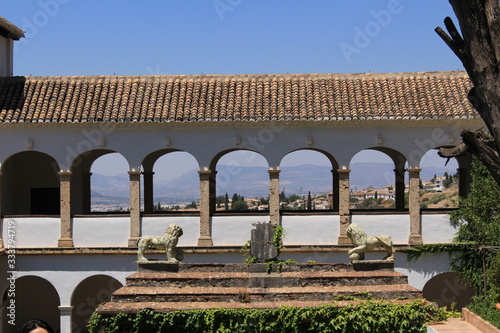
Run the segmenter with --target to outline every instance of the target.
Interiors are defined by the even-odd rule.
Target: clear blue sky
[[[16,44],[14,75],[116,75],[189,74],[315,73],[409,72],[421,71],[463,70],[461,63],[434,32],[435,26],[443,26],[443,19],[447,16],[455,17],[450,4],[444,0],[196,0],[0,0],[0,15],[27,32],[26,37]],[[99,164],[104,174],[108,162],[103,161]],[[309,162],[314,161],[306,154],[303,160]],[[443,165],[443,159],[436,159],[436,164]],[[316,164],[323,164],[324,159],[317,159]],[[181,159],[188,163],[189,157]],[[296,163],[290,159],[287,164]]]
[[[396,72],[448,70],[462,69],[461,64],[433,30],[447,16],[455,16],[447,0],[195,0],[1,0],[0,15],[26,31],[26,38],[18,44],[15,60],[15,75],[114,75],[176,74],[323,73]]]

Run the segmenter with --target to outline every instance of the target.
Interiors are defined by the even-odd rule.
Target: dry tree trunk
[[[452,149],[440,149],[440,155],[444,157],[454,157],[467,150],[478,157],[488,169],[500,186],[500,51],[500,6],[498,0],[450,0],[460,25],[461,34],[448,16],[444,21],[449,34],[439,27],[435,30],[462,62],[469,75],[474,87],[469,94],[469,99],[484,121],[490,133],[482,129],[475,131],[463,130],[461,134],[463,141],[460,145]]]

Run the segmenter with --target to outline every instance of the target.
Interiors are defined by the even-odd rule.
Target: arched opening
[[[87,325],[88,320],[99,304],[111,301],[111,294],[116,290],[122,287],[122,284],[117,280],[112,277],[104,275],[96,275],[87,278],[78,284],[73,293],[71,301],[72,308],[71,317],[72,324],[71,324],[73,332],[88,332]]]
[[[422,158],[420,164],[421,171],[420,192],[420,201],[422,209],[446,209],[457,208],[458,204],[459,189],[460,179],[458,170],[458,163],[455,158],[447,160],[438,156],[436,148],[427,152]]]
[[[18,332],[19,328],[28,320],[35,318],[42,319],[49,323],[56,332],[60,326],[60,318],[59,309],[60,301],[58,293],[51,283],[44,279],[36,276],[24,276],[16,279],[13,287],[8,287],[4,294],[2,302],[4,308],[2,322],[2,332],[9,333],[13,333]],[[10,311],[8,307],[14,299],[15,313],[15,325],[9,324],[10,317],[8,315]],[[15,296],[13,297],[9,290],[14,290]]]
[[[115,152],[104,150],[98,150],[88,156],[90,168],[90,212],[123,213],[129,211],[130,199],[130,188],[129,177],[127,173],[129,166],[125,158],[120,154]]]
[[[44,153],[33,151],[24,151],[16,154],[7,159],[2,167],[3,178],[2,185],[2,206],[3,214],[8,215],[60,215],[60,183],[58,175],[59,167],[56,161],[51,157]]]
[[[450,310],[459,311],[469,303],[471,299],[476,293],[474,288],[463,284],[457,272],[444,272],[446,273],[441,273],[433,277],[427,281],[422,290],[423,296],[428,301],[436,303],[440,307],[446,306]]]
[[[197,211],[199,199],[199,179],[198,174],[199,166],[197,161],[194,156],[186,152],[182,151],[161,150],[147,156],[143,162],[144,174],[144,211],[147,213],[159,213],[185,211]]]
[[[350,165],[350,209],[372,210],[377,209],[387,209],[404,210],[408,205],[408,201],[405,180],[405,174],[406,160],[402,154],[389,148],[375,147],[358,152],[351,160]]]
[[[315,150],[305,149],[292,152],[286,155],[282,160],[280,164],[281,173],[280,176],[280,208],[284,211],[294,211],[333,210],[335,206],[338,209],[334,199],[338,194],[334,195],[337,189],[335,186],[335,181],[332,177],[332,170],[334,171],[338,168],[337,163],[332,157],[328,157],[326,154]]]
[[[255,152],[247,150],[238,150],[221,153],[214,162],[216,164],[215,169],[217,171],[216,178],[216,195],[214,204],[217,211],[262,211],[268,209],[269,199],[269,184],[268,163],[263,156]]]

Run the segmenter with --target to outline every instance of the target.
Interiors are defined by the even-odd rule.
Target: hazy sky
[[[447,0],[204,0],[11,0],[0,0],[0,15],[27,32],[25,38],[16,43],[14,75],[134,75],[163,74],[217,74],[411,72],[420,71],[462,70],[463,66],[434,31],[447,15],[456,18]],[[303,155],[302,159],[289,159],[288,164],[298,164],[302,160],[317,164],[325,163],[319,155]],[[105,159],[96,164],[105,174],[108,163]],[[178,155],[179,161],[188,165],[191,157]],[[440,166],[444,162],[436,159]]]

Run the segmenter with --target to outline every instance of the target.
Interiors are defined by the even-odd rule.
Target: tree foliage
[[[500,187],[497,186],[495,181],[486,168],[478,159],[474,159],[473,161],[471,190],[467,198],[459,198],[459,209],[450,213],[450,220],[458,226],[458,230],[455,241],[460,242],[470,242],[476,246],[469,251],[462,252],[454,259],[454,269],[467,279],[468,282],[478,290],[482,290],[483,277],[482,256],[479,246],[495,246],[500,244]],[[487,252],[485,256],[488,268],[495,253]]]

